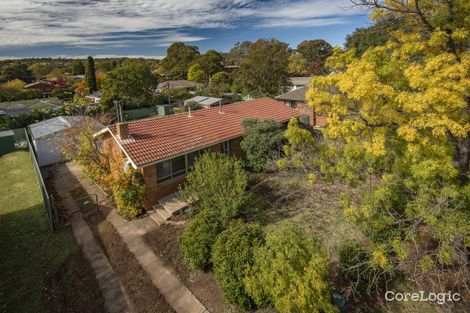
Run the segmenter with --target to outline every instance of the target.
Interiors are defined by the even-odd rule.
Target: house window
[[[222,152],[227,155],[231,154],[230,153],[230,146],[229,141],[225,141],[221,143],[222,148]]]
[[[186,160],[185,155],[178,157],[171,160],[172,162],[172,176],[173,178],[178,177],[185,174],[186,172]]]
[[[172,175],[171,166],[171,160],[166,160],[168,161],[165,161],[157,163],[156,167],[157,173],[157,183],[160,183],[168,180],[171,179],[171,173]]]

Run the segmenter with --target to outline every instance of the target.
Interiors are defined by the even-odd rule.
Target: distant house
[[[161,92],[162,91],[169,88],[174,90],[175,89],[186,89],[189,91],[194,91],[198,89],[199,88],[203,87],[203,84],[186,80],[172,80],[164,82],[158,84],[157,87],[157,91]]]
[[[223,100],[222,98],[218,98],[201,96],[197,96],[195,97],[194,97],[184,101],[185,106],[191,103],[195,103],[200,106],[206,109],[213,107],[213,106],[222,105]]]
[[[314,108],[308,106],[306,99],[306,93],[308,89],[308,85],[303,87],[300,87],[276,97],[276,99],[283,101],[286,106],[296,109],[299,112],[308,116],[308,124],[313,127],[320,128],[325,126],[326,122],[326,116],[320,115],[316,113]]]
[[[62,105],[62,101],[55,97],[51,97],[53,98],[40,99],[20,100],[16,101],[0,102],[0,115],[4,115],[17,116],[23,113],[28,113],[34,110],[46,110],[50,109],[57,110]]]
[[[46,95],[50,94],[53,90],[64,88],[66,87],[65,81],[64,81],[63,77],[57,77],[50,80],[39,80],[29,84],[25,85],[23,88],[27,90],[32,89],[40,90]]]
[[[95,92],[87,96],[84,97],[90,99],[93,101],[93,103],[97,104],[100,103],[102,95],[102,93],[98,91]]]
[[[230,155],[242,156],[240,144],[243,132],[242,121],[247,118],[272,119],[284,124],[288,122],[292,117],[300,117],[299,112],[285,105],[281,102],[270,98],[262,98],[250,101],[240,102],[212,108],[162,117],[112,125],[95,134],[104,150],[110,158],[124,157],[130,165],[139,170],[143,175],[145,186],[145,206],[149,209],[161,198],[176,191],[179,185],[185,181],[186,174],[191,170],[196,158],[206,151],[220,152]]]
[[[311,77],[289,77],[289,81],[290,85],[286,86],[285,85],[284,91],[287,92],[293,90],[295,90],[302,87],[310,85]]]
[[[37,154],[38,164],[40,167],[52,165],[52,164],[66,161],[66,159],[62,153],[62,143],[67,137],[66,131],[71,128],[76,126],[76,124],[84,117],[74,116],[61,116],[49,119],[28,126],[28,131],[31,137],[33,144],[33,148]],[[103,126],[99,125],[99,129],[103,128]]]
[[[228,66],[224,66],[224,72],[229,73],[231,73],[238,69],[240,67],[237,65],[226,65]]]

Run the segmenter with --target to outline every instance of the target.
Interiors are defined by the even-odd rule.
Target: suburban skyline
[[[212,49],[227,52],[237,41],[254,40],[261,38],[275,38],[288,43],[294,49],[302,40],[313,39],[324,39],[333,45],[340,45],[344,43],[345,37],[359,27],[367,27],[372,23],[365,13],[355,6],[348,0],[316,0],[312,1],[298,0],[291,1],[281,0],[256,1],[252,0],[204,0],[198,1],[140,0],[136,1],[114,0],[105,1],[91,0],[82,1],[76,0],[51,1],[47,0],[3,0],[0,4],[0,19],[2,23],[0,30],[0,58],[43,57],[81,57],[89,55],[97,57],[131,56],[160,58],[165,56],[167,47],[174,42],[179,41],[198,46],[202,52]]]

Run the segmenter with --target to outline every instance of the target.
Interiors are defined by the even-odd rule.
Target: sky
[[[226,52],[238,41],[249,40],[253,41],[260,38],[275,38],[288,43],[294,49],[302,40],[315,39],[324,39],[334,46],[344,44],[345,37],[359,27],[368,27],[371,23],[366,14],[351,4],[350,0],[152,0],[0,0],[0,58],[19,57],[81,57],[91,55],[96,57],[123,56],[164,57],[169,44],[179,41],[198,46],[202,53],[210,49]]]

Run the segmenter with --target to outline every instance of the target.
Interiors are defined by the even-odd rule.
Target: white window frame
[[[230,142],[228,139],[227,141],[223,141],[221,144],[222,152],[228,156],[230,155]]]

